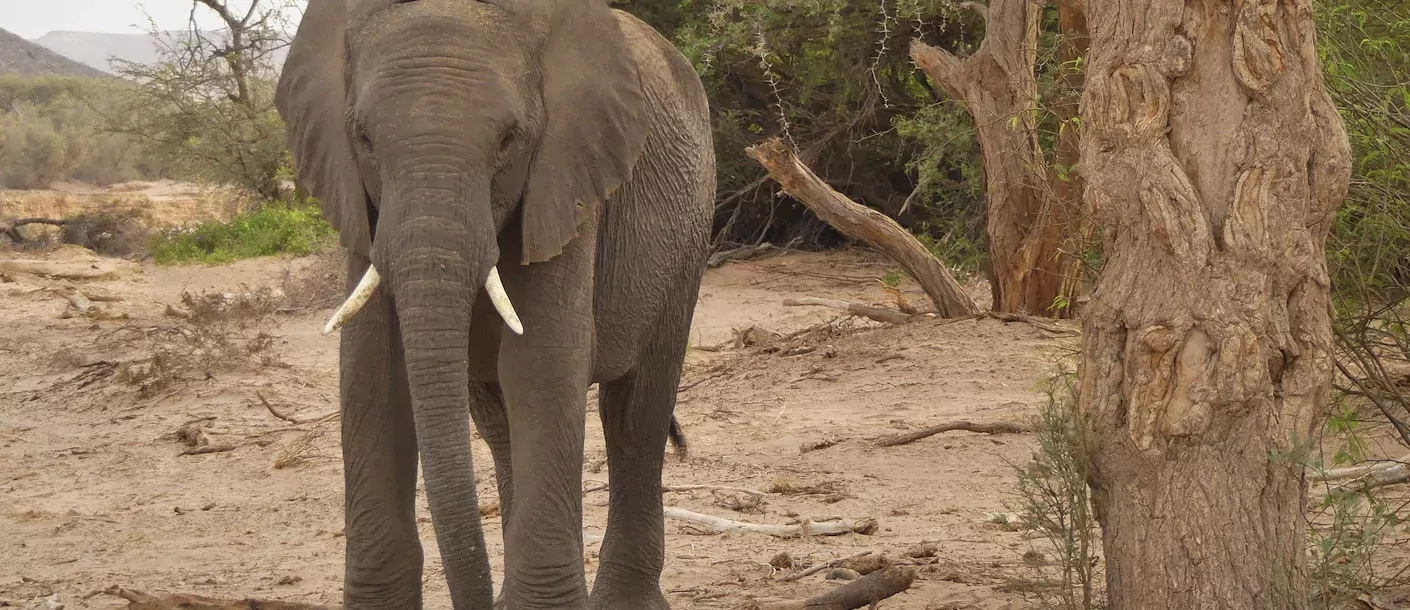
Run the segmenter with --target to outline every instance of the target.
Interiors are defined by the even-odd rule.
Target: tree
[[[1172,0],[1106,0],[1086,3],[1091,44],[1082,111],[1081,161],[1091,217],[1102,227],[1106,260],[1085,314],[1079,407],[1092,417],[1097,442],[1090,484],[1103,535],[1110,608],[1306,608],[1304,459],[1327,416],[1333,367],[1329,283],[1324,244],[1351,177],[1347,135],[1320,73],[1310,1],[1247,0],[1231,3]]]
[[[108,126],[111,130],[135,136],[152,151],[163,157],[189,179],[234,187],[259,203],[285,196],[284,177],[286,165],[283,124],[272,102],[281,53],[290,39],[286,16],[292,4],[289,0],[250,0],[242,11],[229,0],[190,0],[192,8],[190,26],[171,37],[153,27],[154,36],[161,42],[159,63],[151,65],[115,60],[116,71],[139,84],[126,101],[129,111]],[[203,9],[218,17],[225,26],[216,32],[203,31],[197,24],[196,14]]]
[[[977,51],[965,59],[916,39],[911,41],[911,58],[950,96],[963,102],[972,116],[983,159],[986,196],[986,218],[994,310],[1066,316],[1072,309],[1063,306],[1082,288],[1076,259],[1059,252],[1065,235],[1076,227],[1081,197],[1080,184],[1075,184],[1076,127],[1064,122],[1054,166],[1048,161],[1040,140],[1039,122],[1038,49],[1043,6],[1031,0],[994,0],[986,6],[969,1],[960,4],[985,20],[984,37]],[[1083,53],[1081,10],[1070,0],[1059,4],[1063,62],[1074,62]],[[1069,69],[1063,85],[1080,87],[1080,71]],[[1076,108],[1060,106],[1054,110],[1070,119]]]

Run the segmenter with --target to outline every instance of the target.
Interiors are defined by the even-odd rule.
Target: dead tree
[[[890,255],[917,281],[933,302],[940,316],[950,318],[974,314],[977,308],[948,271],[917,239],[893,220],[880,212],[854,202],[828,185],[801,162],[790,149],[776,137],[746,149],[747,154],[759,162],[790,196],[802,203],[826,222],[847,236],[865,241]]]
[[[1081,165],[1085,170],[1087,204],[1104,231],[1106,263],[1085,314],[1079,404],[1094,420],[1096,440],[1091,485],[1101,523],[1110,608],[1307,609],[1304,506],[1308,492],[1302,459],[1326,418],[1333,369],[1329,285],[1324,243],[1350,180],[1347,134],[1322,80],[1310,3],[1257,0],[1223,3],[1176,0],[1104,0],[1086,4],[1091,45],[1082,113]]]
[[[1053,307],[1061,295],[1070,302],[1082,286],[1067,279],[1077,275],[1075,264],[1060,252],[1065,232],[1075,227],[1081,190],[1070,185],[1057,186],[1067,175],[1051,168],[1040,145],[1036,113],[1040,105],[1036,73],[1038,36],[1042,5],[1031,0],[994,0],[986,6],[967,1],[961,4],[985,19],[985,35],[976,53],[964,59],[914,39],[909,54],[921,69],[950,96],[963,102],[974,120],[982,155],[986,190],[986,217],[994,311],[1062,316],[1070,310]],[[1072,15],[1065,26],[1079,24]]]

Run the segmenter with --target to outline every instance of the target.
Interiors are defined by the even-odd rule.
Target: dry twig
[[[879,437],[871,439],[878,447],[888,447],[906,444],[941,433],[955,430],[989,434],[1020,433],[1026,432],[1026,428],[1019,424],[1008,422],[974,423],[962,420],[945,423],[916,431]]]
[[[112,586],[105,590],[105,594],[129,600],[128,610],[338,610],[333,606],[313,605],[301,603],[251,599],[235,600],[223,600],[194,595],[177,594],[158,597],[139,591],[117,586]]]
[[[835,299],[807,297],[808,298],[787,299],[783,302],[783,306],[823,306],[841,310],[853,315],[864,317],[881,322],[896,324],[910,321],[926,314],[921,314],[913,316],[897,310]]]
[[[779,581],[788,582],[796,581],[816,573],[842,564],[848,561],[866,556],[875,552],[872,550],[865,550],[843,557],[839,557],[826,562],[816,564],[806,569],[798,571],[779,577]]]
[[[784,538],[793,538],[807,535],[834,536],[854,533],[866,535],[871,535],[878,529],[878,522],[874,519],[867,519],[857,522],[851,522],[842,519],[816,522],[810,521],[792,525],[752,524],[699,513],[675,507],[665,507],[665,516],[670,518],[705,526],[717,533],[734,532],[763,534]]]

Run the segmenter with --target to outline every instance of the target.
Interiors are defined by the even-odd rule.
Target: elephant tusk
[[[323,334],[328,334],[340,328],[358,312],[370,299],[374,290],[379,286],[381,280],[380,275],[373,265],[369,267],[352,293],[342,305],[336,310],[323,329]]]
[[[520,335],[524,334],[522,324],[504,288],[496,267],[492,267],[485,283],[489,298],[497,311],[512,331]]]

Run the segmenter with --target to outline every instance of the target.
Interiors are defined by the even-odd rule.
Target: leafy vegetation
[[[171,173],[165,161],[138,144],[133,136],[108,132],[102,128],[106,121],[121,116],[124,111],[122,96],[133,88],[116,81],[69,77],[36,77],[0,76],[0,188],[21,189],[43,188],[56,181],[78,181],[104,186],[125,181],[166,177]]]
[[[153,260],[159,264],[204,263],[221,263],[239,259],[280,254],[307,255],[331,246],[336,241],[334,231],[322,217],[320,207],[311,203],[279,203],[264,204],[258,211],[239,216],[228,222],[208,221],[189,228],[166,232],[155,238],[152,247]]]

